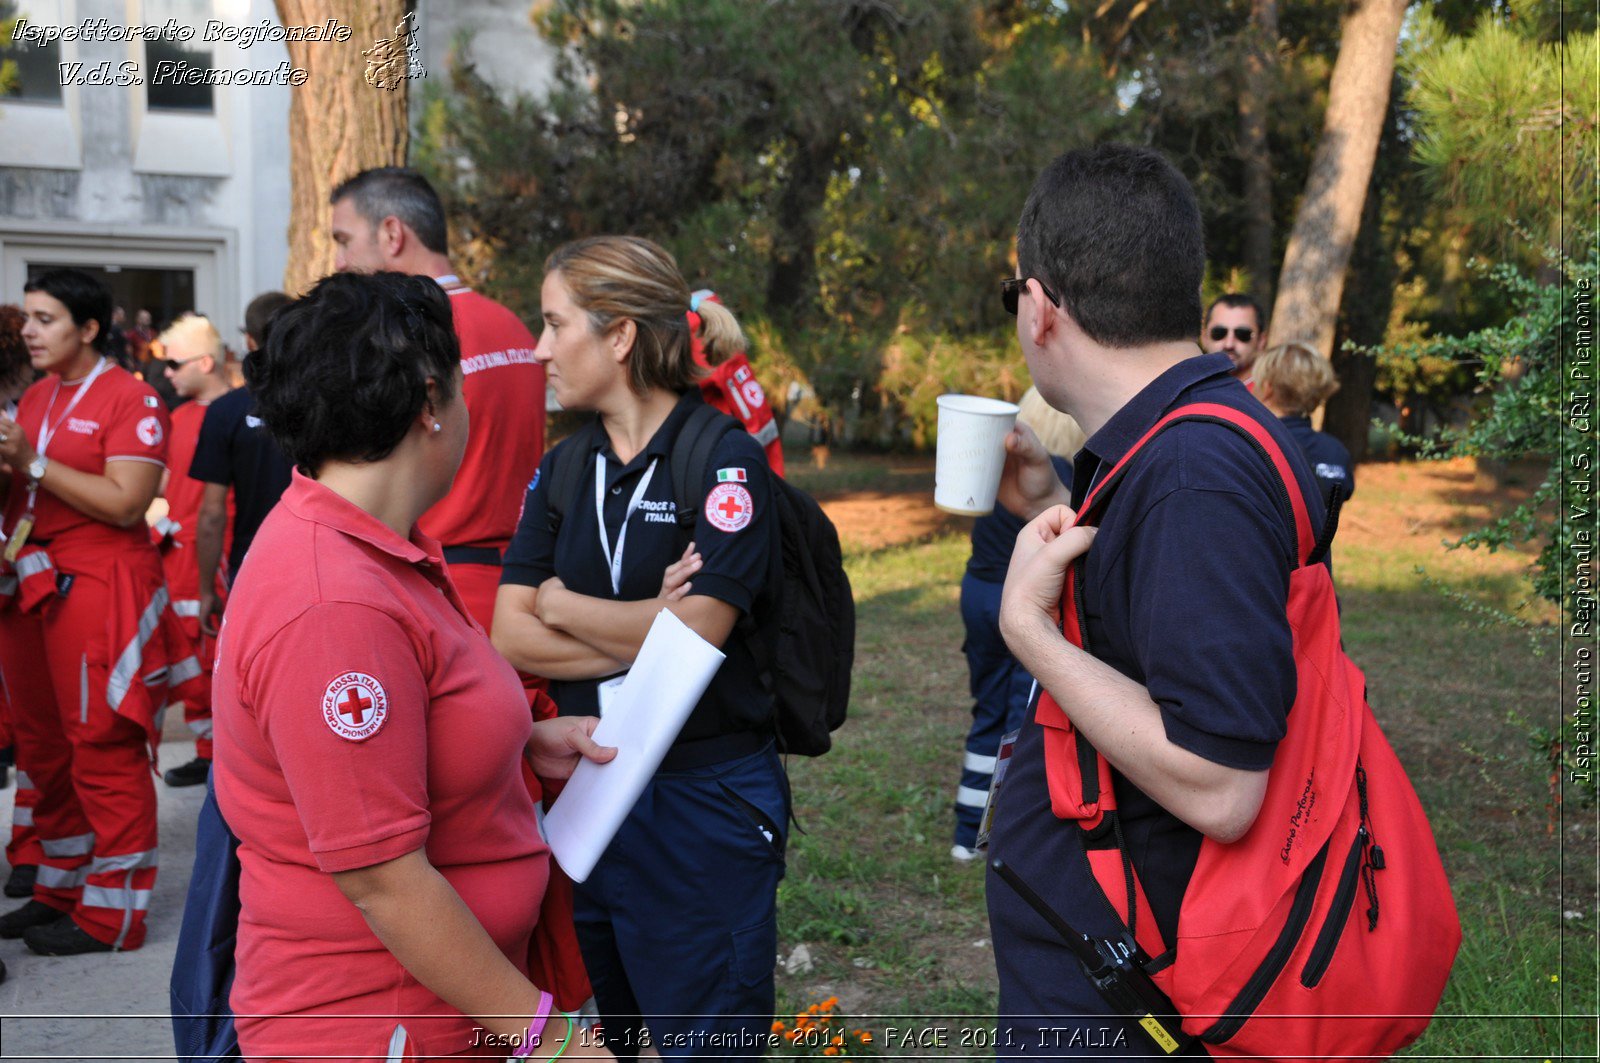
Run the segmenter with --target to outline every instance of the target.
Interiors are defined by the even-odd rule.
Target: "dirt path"
[[[1469,458],[1438,462],[1392,462],[1359,466],[1357,495],[1343,510],[1338,541],[1343,547],[1380,546],[1420,536],[1432,541],[1454,537],[1527,498],[1543,471],[1536,465],[1519,466],[1503,486],[1481,486]],[[911,459],[897,462],[893,489],[818,493],[820,503],[836,525],[846,549],[873,550],[927,539],[945,532],[968,532],[972,520],[940,512],[932,505],[932,459]],[[1528,557],[1514,553],[1489,554],[1479,551],[1472,561],[1486,572],[1520,571]]]

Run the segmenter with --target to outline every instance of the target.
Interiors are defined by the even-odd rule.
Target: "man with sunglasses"
[[[1071,817],[1078,794],[1064,792],[1060,740],[1069,725],[1092,742],[1111,768],[1116,830],[1150,902],[1150,921],[1170,943],[1203,837],[1234,841],[1254,822],[1297,684],[1286,600],[1297,540],[1272,468],[1236,432],[1215,423],[1182,422],[1151,438],[1128,463],[1104,506],[1092,492],[1170,410],[1193,403],[1223,404],[1258,421],[1289,455],[1316,525],[1322,516],[1313,479],[1276,417],[1241,386],[1227,357],[1195,350],[1205,256],[1200,210],[1188,181],[1152,149],[1109,144],[1065,153],[1044,169],[1029,195],[1017,228],[1017,278],[1001,287],[1035,384],[1050,405],[1075,418],[1089,437],[1075,456],[1071,500],[1096,499],[1095,529],[1073,527],[1076,516],[1036,437],[1022,426],[1010,433],[999,504],[1030,521],[1017,538],[1003,590],[1000,624],[1007,645],[1042,688],[1006,757],[987,852],[1081,933],[1114,941],[1122,932],[1092,875],[1079,820]],[[1007,1060],[1152,1054],[1145,1029],[1100,994],[1061,939],[1005,877],[992,870],[986,888],[1000,991],[996,1057]],[[1066,615],[1083,618],[1083,649],[1063,635]],[[1077,562],[1073,598],[1063,601],[1065,570]]]
[[[188,763],[168,770],[163,777],[168,786],[181,787],[206,783],[211,763],[210,669],[215,648],[201,630],[197,535],[204,484],[188,476],[208,407],[231,390],[222,338],[210,320],[194,313],[180,317],[155,340],[163,357],[150,363],[150,372],[160,371],[184,402],[172,411],[167,480],[164,491],[169,513],[151,529],[161,550],[170,598],[170,607],[193,644],[206,676],[192,695],[184,699],[184,721],[197,737],[197,756]]]
[[[1205,351],[1225,353],[1234,364],[1234,376],[1248,384],[1255,359],[1265,347],[1265,315],[1261,306],[1252,296],[1242,293],[1227,293],[1215,300],[1207,312],[1205,326],[1202,332],[1202,346]]]

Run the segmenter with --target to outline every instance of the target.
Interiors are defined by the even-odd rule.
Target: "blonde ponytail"
[[[733,355],[747,350],[748,340],[733,313],[718,301],[707,299],[700,302],[695,312],[701,319],[700,337],[707,362],[714,367]]]

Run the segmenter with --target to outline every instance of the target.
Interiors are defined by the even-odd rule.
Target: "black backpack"
[[[767,475],[777,512],[781,547],[774,558],[766,592],[739,624],[762,672],[763,685],[775,700],[779,746],[786,753],[817,757],[831,749],[831,735],[846,719],[854,653],[855,615],[852,591],[844,569],[837,530],[814,499],[762,466],[751,475]],[[686,544],[693,533],[703,500],[699,494],[715,445],[727,431],[745,431],[739,422],[706,404],[693,409],[674,442],[670,463],[678,526]],[[567,507],[581,503],[581,473],[599,423],[593,421],[556,454],[552,467],[548,501],[552,537],[557,533]]]

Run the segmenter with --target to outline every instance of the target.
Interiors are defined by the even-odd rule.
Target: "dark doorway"
[[[183,313],[194,310],[194,270],[91,265],[75,263],[29,263],[28,268],[29,280],[47,270],[66,266],[82,270],[106,285],[112,293],[113,306],[123,310],[125,316],[108,352],[125,363],[155,389],[170,409],[181,402],[158,365],[149,363],[154,354],[149,342]],[[139,311],[148,311],[151,320],[148,331],[138,329]]]
[[[28,267],[29,280],[46,270],[63,266],[80,269],[104,283],[112,291],[113,305],[124,309],[129,327],[133,324],[138,310],[149,310],[154,330],[159,332],[184,312],[194,310],[194,271],[187,269],[164,269],[137,267],[100,266],[78,263],[30,263]]]

